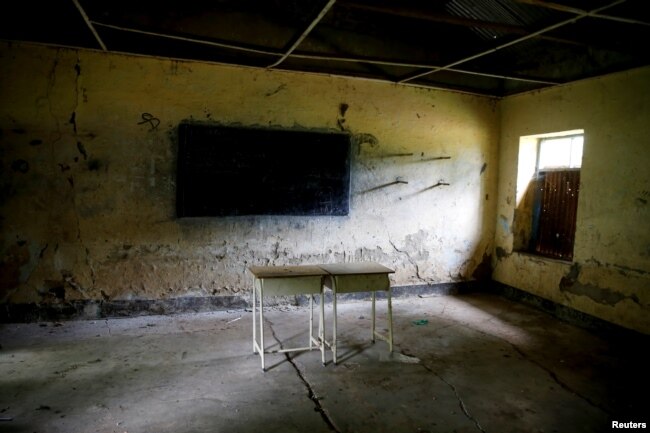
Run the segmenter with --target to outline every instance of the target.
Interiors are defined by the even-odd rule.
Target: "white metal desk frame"
[[[317,266],[306,266],[250,266],[249,271],[254,275],[253,290],[253,353],[260,353],[262,370],[266,371],[264,354],[269,353],[280,353],[302,351],[307,351],[320,348],[323,365],[325,361],[324,312],[323,279],[328,273]],[[263,299],[265,294],[269,296],[277,296],[303,294],[308,294],[310,303],[309,328],[309,342],[307,347],[301,347],[266,351],[264,344]],[[313,337],[313,302],[314,294],[320,294],[320,309],[318,338]],[[260,342],[257,341],[257,334],[256,311],[257,305],[256,294],[259,289],[259,324]]]
[[[330,287],[333,293],[333,334],[331,344],[326,341],[323,334],[322,342],[331,348],[333,355],[333,363],[337,365],[337,293],[363,292],[372,291],[372,342],[374,343],[376,337],[388,342],[391,354],[393,350],[393,336],[391,290],[388,274],[395,271],[375,262],[358,262],[350,263],[323,265],[318,265],[329,274]],[[387,291],[388,338],[375,330],[376,318],[375,311],[376,291]]]

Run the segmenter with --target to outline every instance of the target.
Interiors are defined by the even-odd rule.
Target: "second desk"
[[[327,344],[332,349],[334,365],[337,363],[337,293],[372,292],[372,324],[371,337],[373,343],[376,337],[388,342],[390,352],[392,352],[393,346],[392,309],[390,280],[387,276],[395,271],[375,262],[358,262],[354,263],[326,264],[317,265],[326,272],[325,285],[333,291],[333,334],[331,344]],[[376,317],[375,310],[376,291],[387,291],[388,325],[388,333],[387,337],[375,330]]]

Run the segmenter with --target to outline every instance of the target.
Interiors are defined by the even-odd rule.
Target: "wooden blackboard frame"
[[[176,209],[178,218],[253,215],[273,215],[344,216],[349,214],[350,186],[350,136],[344,133],[307,130],[263,128],[192,123],[180,123],[178,130],[177,194]]]

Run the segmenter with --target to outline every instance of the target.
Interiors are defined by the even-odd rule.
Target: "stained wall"
[[[494,99],[361,80],[149,58],[18,44],[1,44],[0,49],[0,224],[1,230],[0,303],[63,303],[72,300],[129,300],[219,296],[249,296],[251,283],[246,266],[342,262],[357,260],[377,260],[395,269],[394,286],[415,286],[471,280],[489,275],[490,255],[494,247],[499,112]],[[175,215],[177,127],[181,121],[287,128],[347,131],[352,137],[351,209],[346,217],[261,216],[179,219]],[[388,185],[399,178],[409,183]]]
[[[500,282],[631,329],[650,333],[650,172],[650,122],[650,68],[643,68],[542,91],[507,98],[500,102],[501,122],[499,189],[493,278]],[[584,128],[584,146],[573,262],[564,262],[513,251],[517,236],[513,224],[516,208],[517,173],[520,137]]]

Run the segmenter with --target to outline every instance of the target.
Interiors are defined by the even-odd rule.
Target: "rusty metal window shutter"
[[[558,170],[540,171],[537,182],[537,196],[538,204],[535,217],[536,235],[533,240],[534,251],[540,255],[565,260],[572,260],[576,227],[576,219],[580,179],[580,169],[564,169]]]

